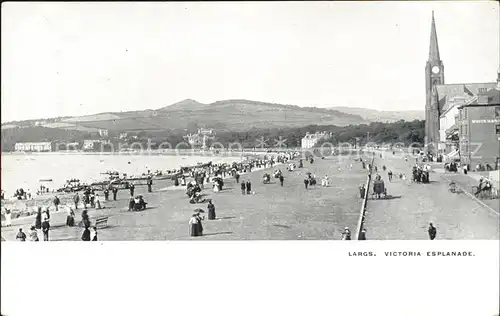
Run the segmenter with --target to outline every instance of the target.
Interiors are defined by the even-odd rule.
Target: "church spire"
[[[434,11],[432,11],[431,33],[431,34],[430,38],[429,57],[429,61],[439,61],[440,59],[436,29],[434,15]]]

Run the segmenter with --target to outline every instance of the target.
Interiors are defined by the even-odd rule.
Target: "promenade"
[[[460,175],[454,175],[431,172],[429,184],[419,184],[411,182],[411,168],[415,162],[414,158],[410,158],[406,163],[402,156],[394,156],[390,153],[384,153],[382,158],[376,155],[375,164],[386,185],[389,199],[374,200],[369,198],[365,222],[368,239],[387,240],[409,239],[414,240],[429,240],[427,231],[430,221],[437,227],[437,239],[457,240],[472,239],[499,239],[499,200],[484,201],[491,207],[485,207],[466,194],[456,194],[449,192],[449,183],[444,177],[460,177]],[[382,171],[383,164],[395,174],[402,172],[406,173],[408,179],[400,180],[395,176],[390,183],[386,172]],[[468,184],[467,179],[461,179],[459,183]],[[466,191],[471,189],[463,187]]]
[[[195,208],[206,209],[206,204],[190,204],[185,193],[185,187],[172,187],[170,181],[156,181],[153,186],[153,193],[146,193],[146,186],[136,186],[136,194],[143,194],[148,204],[148,209],[140,212],[127,212],[129,192],[125,190],[119,192],[117,201],[104,202],[106,208],[101,210],[89,209],[91,220],[99,216],[109,216],[109,227],[99,230],[99,240],[184,240],[188,239],[205,240],[294,240],[298,239],[321,240],[338,240],[345,226],[350,227],[354,237],[361,202],[358,187],[366,181],[366,171],[361,169],[361,163],[353,161],[354,157],[329,157],[323,160],[318,158],[313,164],[304,161],[304,167],[288,173],[285,165],[278,165],[271,169],[255,171],[241,176],[240,181],[251,179],[253,195],[242,195],[239,184],[232,178],[225,179],[223,191],[214,194],[210,185],[206,185],[203,191],[206,198],[212,199],[216,207],[217,220],[203,220],[204,237],[189,237],[188,222]],[[80,240],[83,229],[78,227],[66,227],[65,222],[67,213],[63,211],[56,212],[52,211],[50,240]],[[27,233],[34,220],[33,216],[14,220],[12,227],[2,227],[2,236],[7,240],[14,240],[19,226]],[[277,169],[282,169],[285,178],[283,187],[273,177],[270,184],[262,184],[263,173],[271,173]],[[305,190],[303,181],[307,171],[317,175],[318,186]],[[321,187],[321,178],[327,174],[330,180],[330,187]],[[76,213],[76,222],[80,221],[81,208]],[[39,239],[43,235],[39,230]],[[349,169],[351,163],[353,168]]]

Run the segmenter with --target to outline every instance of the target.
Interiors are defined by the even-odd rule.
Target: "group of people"
[[[31,200],[32,198],[32,197],[31,193],[29,189],[26,191],[23,188],[17,189],[14,195],[14,197],[20,200]],[[2,193],[3,195],[3,192]]]
[[[201,209],[197,209],[196,212],[192,216],[189,221],[189,234],[192,238],[193,237],[203,236],[203,228],[202,221],[206,218],[202,215],[201,214],[205,212]],[[215,220],[216,218],[215,206],[212,202],[212,200],[209,200],[207,207],[208,211],[208,220]]]
[[[430,166],[426,164],[423,167],[417,164],[415,164],[412,169],[412,173],[413,177],[412,176],[412,181],[418,183],[429,183],[429,178]]]

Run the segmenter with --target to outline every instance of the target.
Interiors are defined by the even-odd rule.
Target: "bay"
[[[140,175],[147,172],[148,168],[152,172],[159,170],[177,169],[182,166],[188,166],[209,162],[218,163],[240,161],[241,157],[212,156],[162,155],[119,153],[95,153],[90,154],[78,153],[31,153],[27,154],[19,153],[2,153],[1,162],[1,189],[5,191],[5,198],[11,198],[17,189],[30,190],[33,195],[42,184],[52,190],[62,187],[68,179],[75,178],[87,183],[107,179],[107,176],[100,173],[115,170],[128,175]],[[51,182],[41,182],[41,180],[51,179]]]

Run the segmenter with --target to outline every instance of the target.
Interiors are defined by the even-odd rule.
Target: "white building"
[[[92,150],[94,147],[94,143],[103,144],[108,144],[111,142],[107,140],[84,140],[82,148],[84,150]]]
[[[99,129],[99,135],[102,137],[107,137],[108,135],[108,130],[106,129]]]
[[[33,151],[40,152],[48,152],[52,151],[52,143],[50,142],[28,142],[24,143],[16,143],[15,146],[15,151],[19,151],[30,152],[28,151],[35,152]]]
[[[301,147],[306,149],[314,147],[317,144],[322,140],[327,138],[331,136],[331,133],[323,132],[317,132],[313,134],[307,133],[301,141]]]

